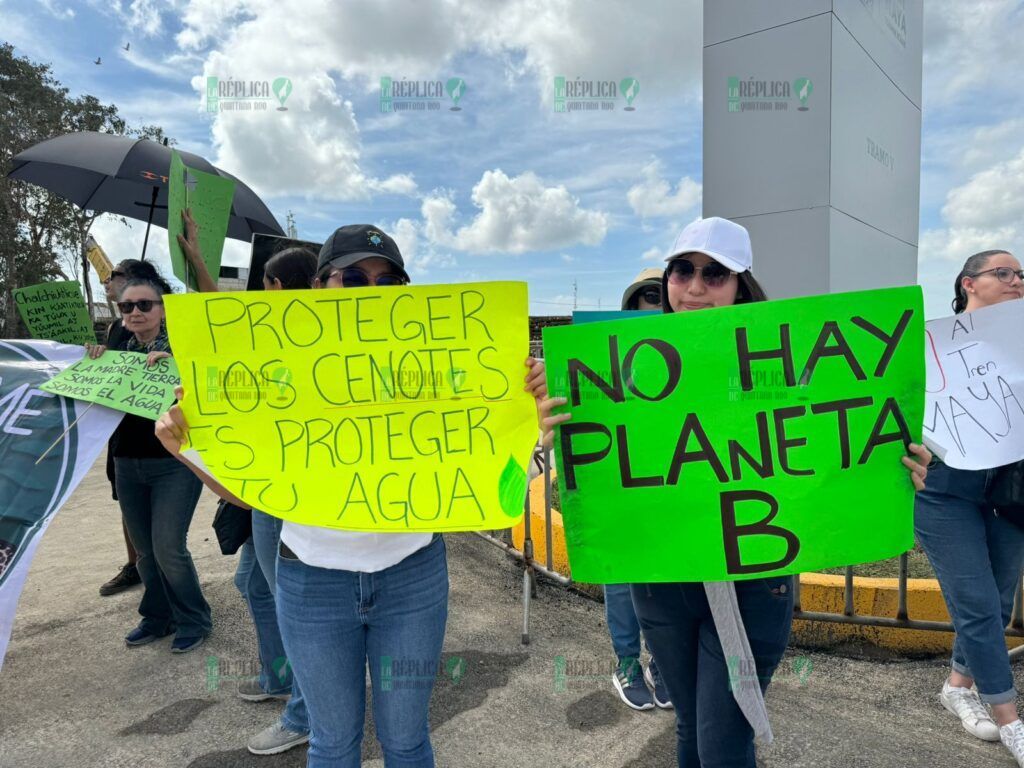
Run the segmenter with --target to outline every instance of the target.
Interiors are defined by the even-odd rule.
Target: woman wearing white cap
[[[732,582],[632,584],[632,596],[637,615],[676,710],[678,761],[680,768],[756,768],[754,742],[769,743],[772,737],[762,696],[787,646],[793,610],[792,576],[783,576]],[[663,284],[663,312],[672,313],[767,300],[764,291],[750,272],[752,260],[749,235],[742,226],[715,216],[692,223],[681,232],[669,256]],[[931,455],[922,445],[909,446],[918,460],[902,457],[916,489],[922,490]],[[542,403],[546,446],[552,443],[554,426],[569,420],[570,414],[549,415],[553,407],[566,404],[566,398],[549,398]]]

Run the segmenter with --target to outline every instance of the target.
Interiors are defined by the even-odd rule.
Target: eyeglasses
[[[1024,282],[1024,269],[1020,270],[1014,270],[1008,267],[998,267],[974,273],[971,277],[977,277],[989,273],[993,273],[998,280],[1003,283],[1012,283],[1015,276]]]
[[[660,306],[662,299],[661,288],[656,286],[651,286],[640,292],[640,298],[648,304],[653,305]]]
[[[127,277],[126,273],[119,271],[115,270],[110,273],[107,279],[103,281],[103,284],[107,284],[115,279],[120,278],[125,278]]]
[[[117,306],[122,315],[127,315],[133,312],[136,307],[143,313],[149,313],[155,306],[164,302],[157,300],[139,300],[137,301],[129,301],[117,302]]]
[[[723,286],[734,272],[718,262],[710,261],[699,270],[703,283],[710,288],[717,288]],[[686,259],[677,259],[670,262],[668,269],[668,281],[678,284],[685,284],[690,282],[698,271],[693,263]]]
[[[340,278],[343,287],[366,287],[372,285],[379,287],[390,287],[404,285],[406,281],[404,277],[395,273],[385,273],[377,276],[371,281],[369,274],[358,268],[352,267],[341,270],[335,270],[330,272],[327,279]]]

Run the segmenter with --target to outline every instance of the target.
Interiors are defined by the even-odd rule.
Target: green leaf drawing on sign
[[[510,455],[499,479],[499,498],[503,512],[510,517],[517,517],[523,513],[527,481],[527,474]]]

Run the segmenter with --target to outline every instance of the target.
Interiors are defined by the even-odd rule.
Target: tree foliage
[[[16,288],[55,279],[82,279],[91,310],[92,294],[85,244],[90,228],[101,212],[83,210],[35,185],[5,178],[12,167],[12,158],[22,151],[44,140],[70,132],[93,131],[135,136],[164,141],[164,132],[159,126],[148,125],[133,129],[120,117],[116,105],[105,105],[92,95],[72,96],[53,75],[49,66],[17,56],[12,45],[4,43],[0,45],[0,287],[0,338],[12,338],[26,335],[11,295]]]

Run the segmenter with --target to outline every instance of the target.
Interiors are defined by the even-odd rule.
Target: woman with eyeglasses
[[[659,268],[649,268],[641,271],[624,292],[621,303],[621,310],[660,311],[662,307],[662,282],[664,270]]]
[[[311,733],[307,764],[311,768],[360,766],[367,666],[371,679],[374,721],[387,768],[434,766],[429,730],[428,708],[444,636],[448,610],[448,575],[444,540],[439,534],[355,532],[283,521],[277,571],[277,605],[279,625],[289,659],[301,684],[308,710]],[[378,229],[367,225],[349,225],[336,230],[320,249],[314,288],[397,287],[410,282],[396,242]],[[174,407],[157,422],[157,435],[169,451],[176,454],[189,428],[179,407]],[[404,685],[384,684],[383,665],[391,663],[427,671]],[[546,393],[543,364],[528,358],[525,389],[539,399]],[[223,498],[234,499],[228,491],[207,478],[203,481]]]
[[[763,696],[787,646],[793,611],[793,584],[790,575],[724,583],[660,583],[631,585],[633,603],[641,627],[659,667],[676,714],[678,765],[682,768],[755,768],[754,730],[738,701],[742,698],[749,712],[764,711]],[[714,217],[693,222],[681,232],[670,254],[663,282],[663,312],[668,313],[702,310],[767,300],[765,293],[751,272],[752,258],[749,236],[745,228],[726,219]],[[757,685],[737,684],[722,646],[737,647],[743,639],[742,632],[751,650]],[[922,490],[931,454],[924,446],[910,444],[916,460],[902,457],[916,490]],[[550,416],[553,407],[568,403],[565,398],[547,398],[541,405],[546,445],[551,446],[554,427],[571,419],[571,413]],[[762,730],[768,724],[766,718],[752,717]],[[720,626],[713,613],[728,619]]]
[[[156,280],[161,278],[152,263],[133,259],[125,259],[115,266],[103,283],[108,303],[115,304],[128,279],[143,279]],[[136,566],[137,554],[131,541],[126,524],[122,521],[123,532],[127,553],[127,562],[114,577],[103,584],[99,589],[100,596],[110,596],[142,583]],[[118,348],[130,335],[125,329],[121,320],[116,317],[108,328],[105,346],[109,348]],[[113,500],[118,500],[116,486],[113,453],[108,443],[106,471],[111,487]]]
[[[117,495],[128,531],[137,551],[137,567],[144,586],[144,593],[138,609],[143,620],[125,638],[126,646],[133,647],[145,645],[175,632],[170,650],[174,653],[184,653],[199,647],[212,629],[210,608],[202,593],[195,567],[187,547],[187,534],[202,487],[200,480],[166,450],[156,437],[152,420],[126,413],[111,438],[111,449],[114,459]],[[171,292],[169,284],[159,276],[155,279],[127,279],[117,304],[126,333],[113,349],[145,353],[150,366],[171,354],[164,321],[163,296]],[[104,353],[106,346],[90,346],[88,354],[95,359]]]
[[[1024,529],[997,515],[985,495],[996,470],[963,470],[952,468],[935,459],[929,471],[928,488],[917,496],[915,508],[915,532],[933,567],[955,629],[950,672],[938,698],[943,707],[959,718],[964,729],[981,740],[1002,742],[1024,768],[1024,725],[1018,717],[1016,692],[1005,640],[1005,628],[1011,617],[1014,596],[1024,564]],[[952,307],[955,314],[967,313],[1002,302],[1021,299],[1024,294],[1024,273],[1018,260],[1006,251],[988,250],[970,256],[955,280]]]

